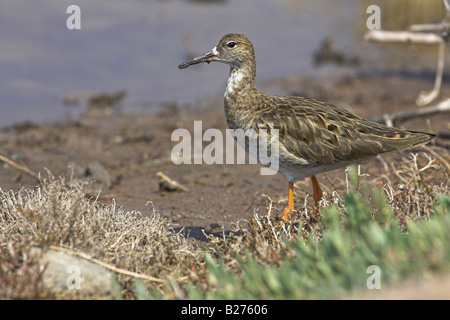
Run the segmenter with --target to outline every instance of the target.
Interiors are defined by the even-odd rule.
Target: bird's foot
[[[288,205],[284,210],[282,218],[284,220],[288,220],[291,216],[294,210],[293,202],[292,204],[288,204]]]

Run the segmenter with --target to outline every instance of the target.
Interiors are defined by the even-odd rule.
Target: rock
[[[111,177],[107,170],[99,163],[97,162],[92,162],[87,165],[87,167],[85,171],[85,176],[90,177],[96,182],[99,183],[103,184],[105,187],[109,188],[111,185]]]
[[[113,299],[112,282],[112,273],[108,270],[95,263],[68,253],[51,250],[43,250],[39,248],[33,248],[33,254],[37,254],[41,256],[39,261],[41,265],[46,266],[43,276],[44,285],[58,296],[67,297],[106,299]]]
[[[94,161],[85,166],[80,166],[76,164],[70,164],[66,170],[66,177],[69,185],[77,183],[81,181],[93,182],[95,184],[94,189],[99,189],[99,187],[109,188],[112,184],[112,180],[111,176],[107,170],[98,162]]]

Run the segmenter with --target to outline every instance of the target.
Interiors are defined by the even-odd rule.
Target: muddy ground
[[[261,176],[259,165],[174,165],[171,160],[171,151],[176,142],[171,142],[171,133],[178,128],[186,128],[193,134],[193,120],[203,120],[203,130],[210,128],[226,129],[222,94],[203,99],[199,105],[185,106],[169,103],[156,112],[138,115],[128,114],[122,110],[96,110],[92,108],[76,120],[42,124],[25,123],[12,125],[2,129],[0,137],[0,149],[2,154],[46,177],[48,169],[52,174],[66,176],[66,181],[81,179],[93,179],[99,181],[90,185],[91,196],[96,197],[101,189],[99,201],[108,204],[114,201],[126,211],[137,210],[145,214],[152,212],[151,203],[159,213],[177,227],[183,227],[191,237],[202,238],[204,232],[222,232],[241,219],[249,219],[256,212],[263,213],[268,196],[272,199],[278,209],[282,210],[287,202],[287,181],[279,174],[271,176]],[[272,93],[303,95],[327,101],[369,119],[375,119],[384,114],[402,110],[414,110],[418,108],[414,101],[420,91],[431,89],[434,81],[432,71],[426,71],[426,77],[420,72],[410,74],[382,73],[370,76],[359,72],[352,72],[334,79],[312,79],[296,78],[282,79],[256,84],[260,90]],[[440,135],[429,148],[449,162],[449,139],[450,124],[448,113],[415,118],[397,122],[396,126],[417,130],[428,131]],[[37,183],[36,179],[7,165],[0,165],[0,185],[3,190],[34,187]],[[374,185],[382,186],[388,178],[394,187],[400,182],[396,175],[387,171],[379,159],[362,166],[362,172],[368,174]],[[345,169],[318,175],[319,180],[325,192],[346,190]],[[307,207],[312,208],[312,188],[308,180],[297,182],[295,192],[296,208],[303,208],[304,200],[307,195]],[[187,188],[188,191],[161,191],[157,175],[160,171]],[[428,182],[447,185],[448,177],[441,170],[439,174],[427,176]],[[382,156],[386,162],[397,164],[410,153],[396,153]],[[440,102],[450,90],[450,82],[444,79]],[[385,174],[385,179],[380,179],[380,174]]]

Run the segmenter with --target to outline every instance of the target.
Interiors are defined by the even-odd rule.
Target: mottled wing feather
[[[312,99],[300,97],[279,97],[264,95],[262,98],[267,109],[262,108],[254,115],[254,119],[260,119],[260,126],[264,123],[271,127],[279,130],[280,143],[290,155],[288,158],[301,158],[310,163],[330,164],[335,163],[360,162],[370,159],[381,153],[397,150],[403,150],[418,144],[425,143],[434,136],[430,134],[388,127],[381,124],[360,118],[347,111],[337,108],[332,105]]]

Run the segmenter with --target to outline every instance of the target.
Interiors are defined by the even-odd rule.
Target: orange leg
[[[311,178],[313,189],[313,197],[315,202],[315,206],[318,207],[319,202],[322,198],[323,194],[323,192],[315,175],[314,174]]]
[[[282,219],[287,220],[289,219],[294,209],[294,192],[293,187],[294,189],[294,184],[293,182],[289,182],[288,204],[283,213],[283,215]]]

